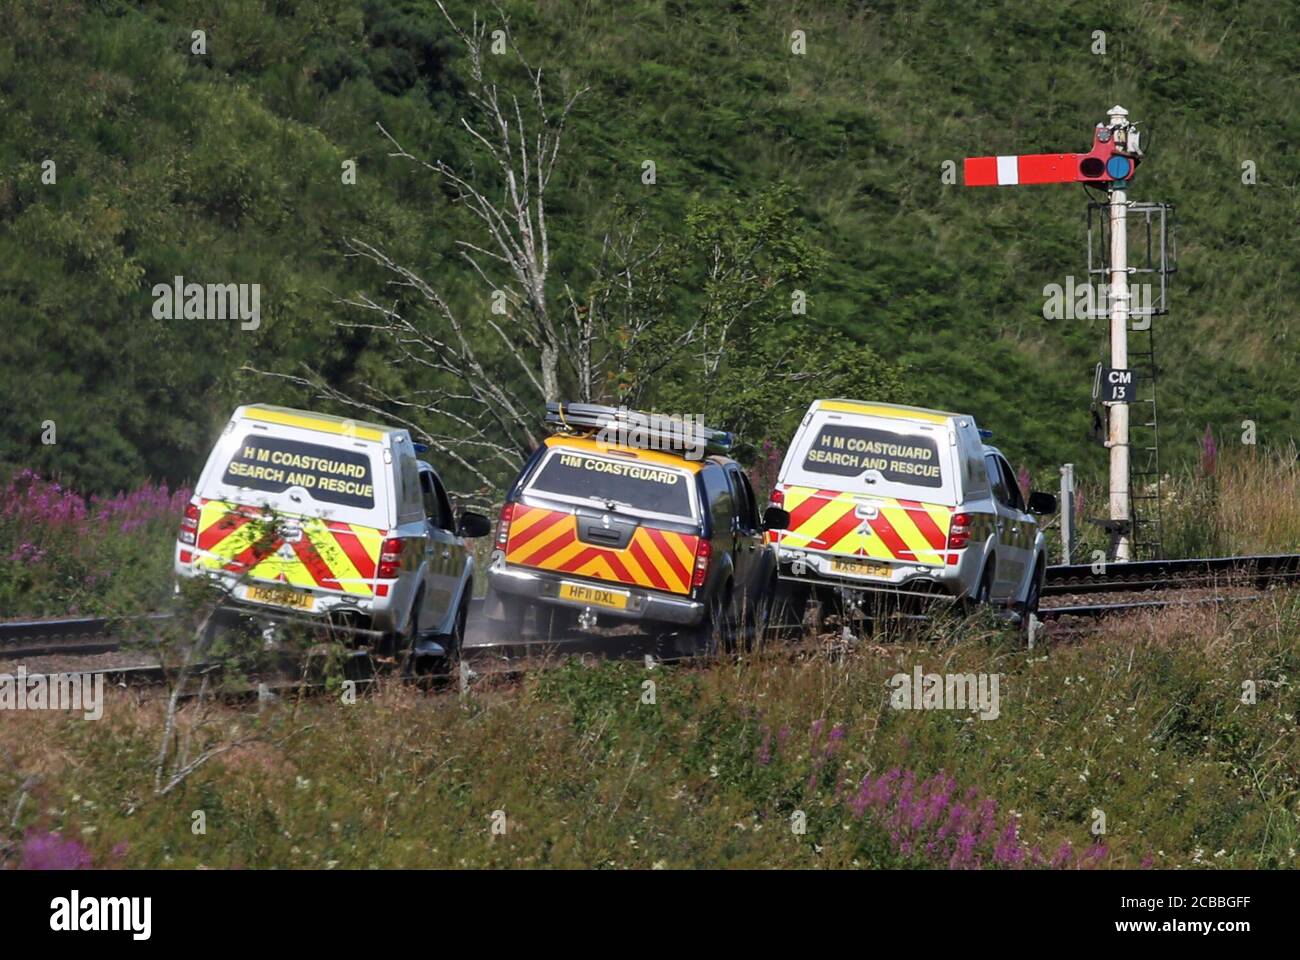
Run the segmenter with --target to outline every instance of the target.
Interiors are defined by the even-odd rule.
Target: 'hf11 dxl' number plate
[[[626,609],[629,599],[629,594],[622,592],[580,584],[565,582],[560,585],[558,596],[562,599],[569,600],[586,604],[618,609]]]

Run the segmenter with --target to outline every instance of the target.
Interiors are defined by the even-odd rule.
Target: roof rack
[[[730,432],[705,427],[697,417],[684,417],[635,411],[624,407],[572,402],[547,402],[545,421],[556,432],[601,434],[593,438],[613,444],[637,447],[687,455],[728,454],[734,445],[736,437]]]

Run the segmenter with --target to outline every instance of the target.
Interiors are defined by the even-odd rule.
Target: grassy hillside
[[[600,226],[619,202],[644,209],[650,231],[671,238],[694,199],[738,205],[776,183],[793,188],[800,222],[824,252],[798,331],[813,343],[835,328],[903,366],[914,399],[975,412],[1013,459],[1041,475],[1068,459],[1095,473],[1102,451],[1086,439],[1091,372],[1103,342],[1098,323],[1042,320],[1043,286],[1084,272],[1084,192],[1068,186],[975,191],[941,182],[942,163],[973,154],[1087,150],[1092,126],[1117,101],[1146,124],[1150,160],[1139,170],[1134,197],[1179,204],[1181,260],[1170,317],[1157,320],[1166,461],[1191,457],[1208,423],[1226,443],[1252,418],[1264,444],[1300,437],[1294,320],[1300,289],[1289,239],[1300,219],[1297,12],[1288,4],[1190,3],[1014,4],[1004,9],[937,3],[636,2],[507,4],[516,38],[531,59],[591,92],[580,102],[551,202],[557,281],[581,278],[598,251]],[[486,293],[451,250],[467,223],[428,176],[386,157],[376,121],[429,157],[462,158],[463,62],[432,2],[53,3],[5,0],[0,51],[0,405],[0,462],[59,474],[87,491],[193,478],[213,431],[236,403],[252,397],[311,403],[285,386],[237,373],[242,364],[289,370],[306,361],[338,387],[389,376],[362,331],[342,336],[329,325],[337,294],[381,291],[381,279],[340,254],[344,235],[377,240],[445,286],[457,310],[480,309]],[[178,275],[202,282],[262,283],[262,328],[153,319],[150,287]],[[191,54],[191,30],[206,30],[208,54]],[[358,160],[357,185],[341,183],[341,162]],[[790,53],[791,30],[806,31],[807,54]],[[658,183],[640,183],[645,159],[657,162]],[[43,160],[57,161],[57,183],[41,183]],[[43,421],[56,421],[58,443],[41,444]],[[1256,163],[1258,184],[1241,183],[1242,162]],[[1107,55],[1093,54],[1094,30],[1106,31]],[[456,0],[452,12],[467,19],[473,5]]]

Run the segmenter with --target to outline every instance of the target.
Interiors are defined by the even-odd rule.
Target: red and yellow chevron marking
[[[261,520],[261,511],[220,501],[206,501],[201,504],[195,565],[210,570],[222,570],[259,580],[280,582],[302,588],[323,589],[364,596],[371,596],[383,532],[374,528],[314,518],[301,518],[302,537],[289,545],[292,553],[288,558],[279,554],[286,541]]]
[[[845,492],[797,486],[785,488],[785,509],[791,514],[790,526],[776,538],[782,546],[885,560],[901,560],[919,564],[943,565],[952,508],[910,500],[880,497],[865,501]],[[876,516],[870,517],[858,510],[870,506],[876,507]]]
[[[644,526],[638,527],[625,549],[592,546],[579,540],[576,517],[570,513],[515,504],[506,550],[506,561],[511,563],[681,594],[689,593],[698,537]]]

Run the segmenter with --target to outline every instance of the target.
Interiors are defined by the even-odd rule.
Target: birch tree
[[[586,89],[556,95],[551,77],[530,64],[516,44],[503,10],[492,28],[475,13],[470,24],[461,26],[439,1],[440,12],[465,51],[468,66],[467,109],[458,122],[473,159],[463,169],[445,160],[420,157],[381,124],[376,125],[390,155],[429,173],[455,203],[471,213],[477,235],[456,240],[456,250],[467,269],[485,285],[484,309],[468,314],[452,306],[445,289],[371,240],[355,236],[343,238],[347,257],[368,260],[388,276],[383,293],[359,292],[337,300],[348,311],[333,321],[340,328],[373,330],[394,363],[407,368],[406,383],[423,385],[389,392],[370,385],[358,397],[311,375],[257,370],[308,387],[318,396],[390,422],[397,421],[474,479],[483,491],[496,489],[499,476],[515,471],[539,440],[543,403],[561,399],[572,384],[582,399],[591,395],[595,338],[589,313],[572,298],[561,310],[552,277],[552,247],[546,205],[571,113]],[[526,92],[509,91],[491,75],[490,62],[511,59],[526,79]],[[492,55],[491,48],[505,43],[511,58]],[[509,373],[503,376],[497,361],[504,356]],[[505,305],[505,313],[494,313],[489,304]]]

